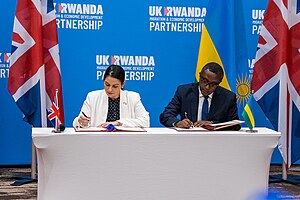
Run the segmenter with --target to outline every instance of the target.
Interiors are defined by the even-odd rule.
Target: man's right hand
[[[187,118],[186,118],[182,120],[177,122],[178,123],[173,124],[176,126],[174,127],[183,128],[187,128],[187,129],[193,126],[193,122],[191,121]]]

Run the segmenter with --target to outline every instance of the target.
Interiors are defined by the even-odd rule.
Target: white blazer
[[[121,122],[123,126],[134,127],[150,127],[150,119],[149,114],[144,107],[141,101],[140,95],[138,93],[130,91],[126,91],[121,90],[120,95],[120,118],[119,122]],[[91,119],[89,126],[95,127],[105,122],[107,117],[108,109],[108,97],[104,90],[98,90],[89,92],[82,106],[81,111],[77,117],[73,121],[73,127],[79,126],[78,117],[84,112],[87,117],[88,115]]]

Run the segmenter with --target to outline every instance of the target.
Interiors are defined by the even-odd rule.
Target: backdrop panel
[[[172,1],[173,2],[136,0],[130,2],[117,0],[56,0],[55,3],[60,51],[61,68],[66,126],[71,126],[74,118],[77,114],[88,92],[92,90],[103,89],[102,75],[109,64],[119,64],[126,69],[126,84],[125,89],[140,92],[143,104],[150,113],[151,127],[161,127],[159,120],[159,115],[173,96],[178,85],[194,81],[201,31],[201,27],[205,20],[208,0]],[[31,127],[22,120],[22,115],[7,90],[7,82],[13,22],[17,0],[11,0],[0,6],[0,33],[1,37],[0,44],[0,103],[1,107],[0,118],[1,122],[0,147],[0,165],[13,164],[29,164],[31,160]],[[244,5],[244,12],[247,31],[247,41],[249,56],[248,61],[248,67],[244,74],[246,84],[250,84],[251,76],[253,69],[253,61],[255,54],[260,26],[262,22],[267,0],[245,0]],[[264,126],[272,128],[261,110],[257,107],[254,112],[257,126]],[[276,150],[272,161],[280,164],[281,158]],[[242,107],[246,100],[242,94],[237,94],[240,98],[239,103]],[[242,84],[233,78],[232,83]],[[224,15],[230,14],[224,10]],[[236,88],[231,89],[237,93]]]

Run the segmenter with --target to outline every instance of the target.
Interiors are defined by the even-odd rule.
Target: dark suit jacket
[[[178,87],[176,92],[170,103],[165,108],[164,112],[160,116],[160,123],[167,127],[172,127],[175,122],[180,121],[177,117],[179,114],[182,121],[185,117],[185,111],[187,114],[189,119],[193,122],[197,121],[198,112],[199,96],[198,83],[188,84],[182,85]],[[236,119],[238,119],[238,115],[236,99],[236,95],[232,92],[220,86],[218,86],[213,94],[209,111],[208,121],[212,121],[215,123],[224,122]],[[240,130],[240,125],[235,126],[227,128],[233,130]]]

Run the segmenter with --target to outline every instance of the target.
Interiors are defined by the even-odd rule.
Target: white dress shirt
[[[205,98],[201,92],[200,87],[198,87],[199,91],[199,97],[198,112],[197,121],[200,121],[202,118],[202,109],[203,103]],[[210,107],[213,94],[212,92],[209,96],[208,94],[208,112],[210,108]]]

